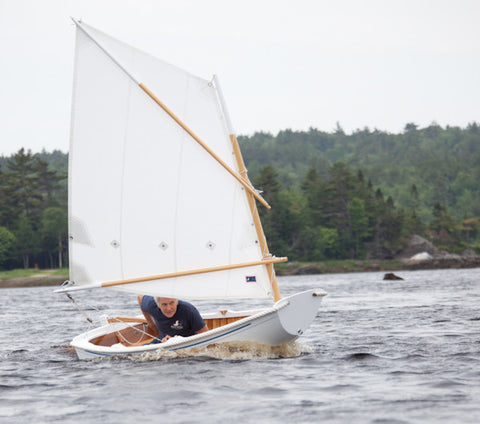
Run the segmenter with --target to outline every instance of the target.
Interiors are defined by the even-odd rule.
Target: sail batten
[[[144,53],[86,25],[77,26],[77,34],[69,170],[69,223],[70,279],[80,285],[96,285],[100,283],[132,280],[142,276],[168,275],[158,279],[108,286],[115,289],[147,294],[196,298],[232,298],[273,297],[271,263],[263,260],[268,249],[263,248],[262,234],[258,233],[251,203],[256,195],[247,178],[242,177],[231,140],[224,105],[219,103],[219,94],[214,84]],[[180,122],[188,122],[196,137],[209,143],[192,143],[188,133],[147,95],[162,92],[162,103],[169,105]],[[220,268],[217,272],[198,272],[180,276],[177,270],[201,270]],[[214,152],[224,167],[213,166],[210,152]],[[137,84],[132,74],[140,75],[149,84]],[[251,264],[247,266],[224,268],[225,264]],[[224,173],[227,168],[233,171],[234,179]]]

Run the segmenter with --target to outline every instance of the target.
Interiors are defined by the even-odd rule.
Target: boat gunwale
[[[224,325],[205,332],[186,337],[176,336],[163,343],[151,344],[130,347],[125,346],[120,343],[110,346],[100,346],[92,344],[89,340],[85,340],[86,332],[72,339],[71,345],[76,348],[77,347],[91,353],[104,356],[105,354],[109,356],[142,353],[158,350],[176,350],[190,347],[213,340],[221,336],[230,332],[229,330],[239,330],[251,325],[252,321],[275,313],[289,305],[288,300],[282,299],[269,308],[261,310],[255,314]],[[100,329],[98,328],[91,331]]]

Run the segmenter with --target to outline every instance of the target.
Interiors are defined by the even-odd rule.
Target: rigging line
[[[142,333],[148,337],[161,341],[162,340],[139,328],[137,328],[132,324],[130,324],[116,317],[108,317],[112,320],[123,323],[128,327],[133,328],[138,331]],[[67,297],[75,306],[91,325],[93,325],[93,321],[86,313],[77,303],[69,292],[64,292]],[[126,343],[131,345],[134,344],[126,339],[119,331],[115,331]],[[95,306],[90,306],[98,312],[99,312],[98,308],[93,307]]]
[[[161,342],[161,339],[153,335],[152,335],[145,331],[139,328],[135,327],[135,325],[126,322],[116,317],[111,317],[108,319],[123,323],[124,324],[129,328],[133,328],[137,331],[144,334],[145,335]],[[132,345],[137,343],[139,342],[131,342],[127,340],[125,336],[121,334],[121,330],[116,331],[116,332],[127,344]]]
[[[71,296],[69,292],[65,291],[62,291],[71,301],[81,314],[84,316],[91,326],[94,324],[94,320],[89,317],[88,316],[83,308],[74,300],[73,296]],[[90,304],[87,304],[88,307],[96,311],[97,312],[101,312],[98,308]],[[61,286],[61,287],[68,286],[71,282],[67,280]],[[99,322],[98,318],[95,321]]]
[[[137,331],[142,333],[148,337],[161,341],[162,340],[139,328],[137,328],[132,324],[127,323],[115,317],[110,317],[110,319],[126,324],[127,327],[133,328]],[[66,291],[65,294],[72,302],[76,307],[79,311],[86,319],[91,325],[93,325],[93,321],[77,303],[71,295]],[[131,342],[126,339],[120,331],[115,332],[122,338],[124,342],[131,345],[137,342]],[[98,309],[93,307],[95,309],[98,311]]]
[[[88,316],[85,312],[76,302],[70,294],[71,293],[65,292],[65,294],[67,297],[67,298],[71,300],[74,305],[79,311],[86,319],[92,326],[93,324],[93,320],[90,318]]]

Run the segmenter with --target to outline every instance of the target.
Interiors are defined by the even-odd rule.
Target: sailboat
[[[296,340],[310,325],[316,316],[325,291],[314,288],[282,299],[273,266],[288,259],[273,256],[269,251],[256,206],[271,207],[251,184],[225,104],[218,77],[206,80],[140,51],[74,18],[76,30],[75,63],[69,158],[69,280],[55,291],[68,294],[80,290],[88,290],[93,300],[97,290],[104,289],[161,297],[192,300],[272,299],[272,306],[263,309],[235,311],[227,309],[201,314],[210,330],[188,337],[176,336],[163,343],[155,343],[142,316],[105,318],[101,325],[75,337],[71,343],[80,359],[141,354],[161,350],[175,350],[234,341],[249,341],[275,346]]]

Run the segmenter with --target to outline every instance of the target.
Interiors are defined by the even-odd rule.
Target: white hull
[[[161,350],[167,350],[172,351],[194,347],[199,348],[218,343],[237,341],[250,341],[273,346],[284,344],[295,340],[305,331],[314,319],[316,315],[325,292],[321,290],[309,290],[285,298],[275,303],[273,307],[252,313],[246,317],[203,333],[188,337],[175,337],[164,343],[130,346],[119,343],[108,346],[101,346],[89,342],[104,335],[127,328],[130,324],[122,322],[111,323],[84,333],[74,338],[71,343],[80,359],[89,359],[112,356],[136,355]],[[209,317],[218,316],[218,314],[213,314]],[[203,317],[208,318],[209,314]]]

